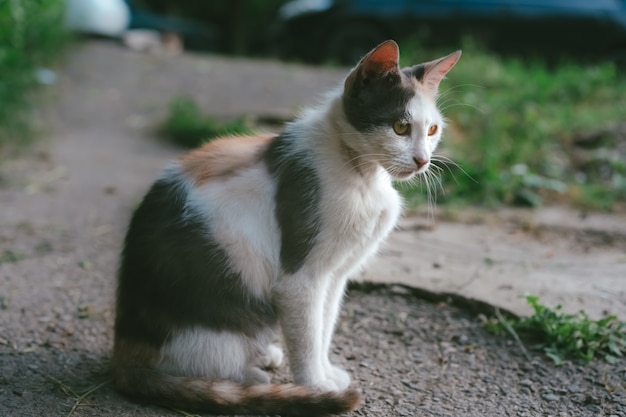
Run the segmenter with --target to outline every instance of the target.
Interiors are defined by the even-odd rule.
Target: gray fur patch
[[[366,132],[381,126],[391,126],[395,120],[403,120],[407,118],[407,103],[416,95],[410,77],[399,71],[395,71],[379,78],[364,78],[361,74],[357,74],[353,83],[343,94],[343,110],[350,124],[360,132]]]
[[[185,205],[185,190],[174,180],[161,179],[155,183],[133,215],[126,238],[119,273],[116,322],[115,329],[117,337],[145,343],[151,346],[160,347],[172,332],[179,329],[200,326],[220,331],[231,331],[254,336],[259,330],[275,324],[277,320],[275,312],[269,300],[252,297],[243,282],[243,278],[229,267],[227,254],[209,232],[202,216],[187,212]]]
[[[275,198],[275,215],[281,231],[281,240],[280,259],[284,272],[293,273],[301,268],[314,245],[320,228],[319,209],[321,195],[319,179],[316,171],[311,162],[307,159],[305,154],[293,154],[290,149],[292,136],[298,133],[287,132],[275,139],[265,153],[265,162],[271,175],[275,178],[277,188]]]

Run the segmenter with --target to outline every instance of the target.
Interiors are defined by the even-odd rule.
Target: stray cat
[[[461,52],[401,70],[398,65],[399,51],[395,41],[386,41],[368,53],[348,75],[342,88],[332,93],[324,104],[305,113],[279,134],[217,139],[180,157],[154,184],[132,217],[125,241],[119,273],[113,361],[115,383],[119,391],[140,400],[185,409],[197,409],[222,414],[271,414],[311,416],[343,413],[358,407],[361,393],[350,386],[350,375],[329,361],[329,349],[346,282],[376,250],[395,225],[401,211],[401,200],[391,180],[407,180],[428,170],[431,156],[439,141],[444,122],[435,104],[439,83],[459,59]],[[265,369],[280,366],[284,352],[274,344],[280,329],[296,384],[271,384]]]

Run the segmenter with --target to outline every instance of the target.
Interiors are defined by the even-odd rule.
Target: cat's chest
[[[363,243],[384,239],[396,223],[401,211],[401,200],[396,190],[389,184],[382,182],[366,186],[343,189],[332,190],[329,194],[328,204],[323,221],[328,231],[335,235],[337,241],[347,245],[359,245]]]

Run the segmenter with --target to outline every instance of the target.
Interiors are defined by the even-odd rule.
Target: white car
[[[128,28],[130,20],[130,10],[127,3],[123,0],[66,0],[66,27],[71,30],[83,33],[114,37],[120,37]]]

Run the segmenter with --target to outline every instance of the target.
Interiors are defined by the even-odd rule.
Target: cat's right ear
[[[372,80],[387,78],[396,78],[400,79],[399,62],[399,48],[396,42],[392,40],[387,40],[376,47],[361,59],[357,66],[351,72],[346,79],[345,86],[345,90],[349,91],[356,87],[368,85]]]

